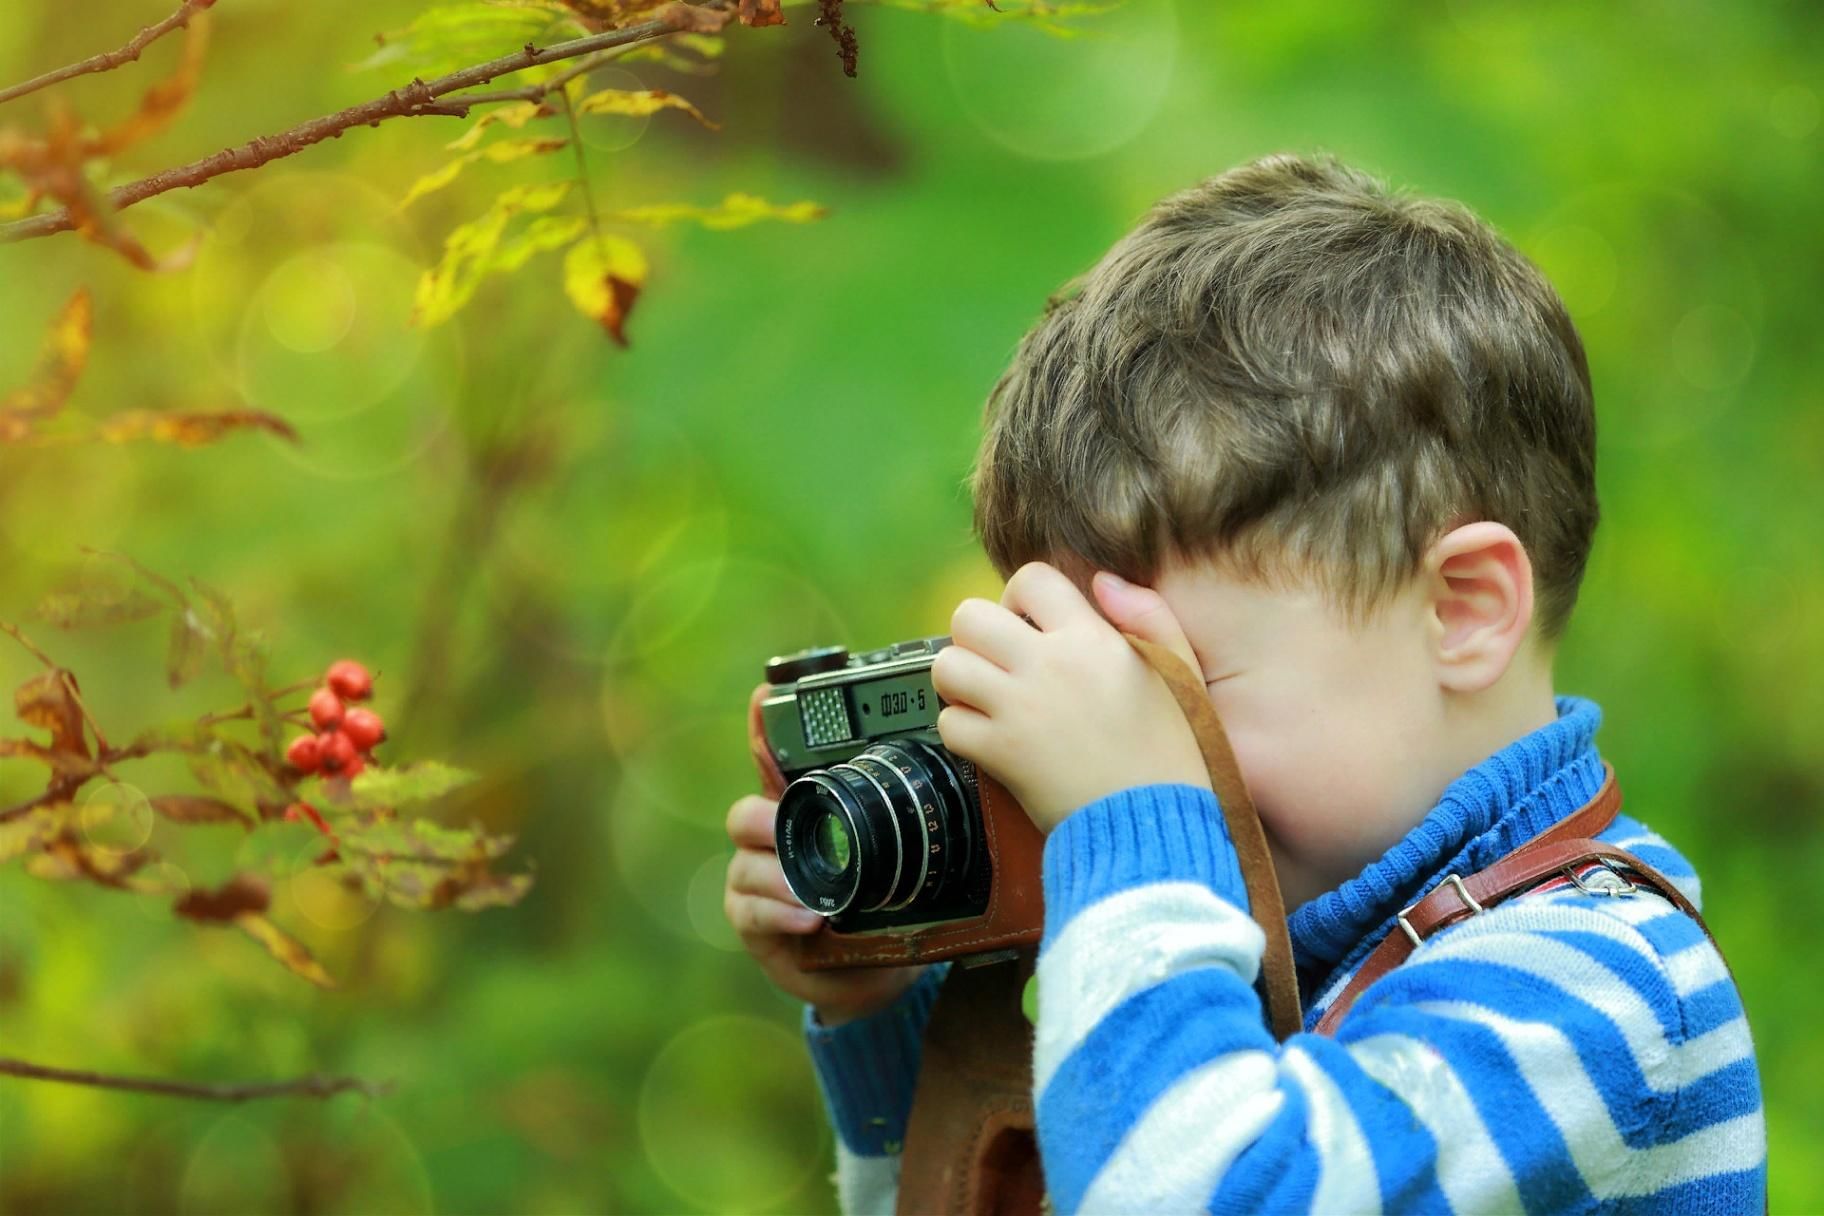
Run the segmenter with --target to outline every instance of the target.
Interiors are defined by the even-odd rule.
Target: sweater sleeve
[[[1510,900],[1433,937],[1363,995],[1331,1038],[1304,1033],[1276,1043],[1253,986],[1264,945],[1213,793],[1190,785],[1150,785],[1110,795],[1064,819],[1045,844],[1046,923],[1039,962],[1034,1086],[1039,1148],[1058,1212],[1223,1211],[1760,1210],[1765,1183],[1765,1138],[1758,1075],[1740,1001],[1718,954],[1693,920],[1653,893],[1606,898],[1577,891]]]
[[[840,1210],[847,1216],[894,1212],[904,1135],[910,1113],[922,1055],[923,1034],[950,963],[944,961],[931,967],[890,1005],[874,1014],[832,1027],[824,1027],[809,1004],[803,1008],[803,1030],[830,1120],[836,1132],[837,1169],[834,1178]]]

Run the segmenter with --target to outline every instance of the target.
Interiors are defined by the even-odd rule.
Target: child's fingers
[[[999,604],[976,596],[962,600],[954,611],[950,623],[950,635],[954,644],[964,647],[1007,671],[1014,671],[1039,638],[1034,628]]]
[[[1076,624],[1088,622],[1101,623],[1103,619],[1078,588],[1063,572],[1045,562],[1033,561],[1016,570],[1003,589],[1001,605],[1011,613],[1029,617],[1040,630],[1048,632]]]
[[[932,663],[931,672],[934,688],[946,702],[961,703],[993,715],[1001,704],[1011,676],[988,659],[963,645],[950,645],[939,652]]]
[[[795,902],[788,904],[761,896],[741,894],[730,889],[725,896],[725,913],[731,925],[741,936],[778,935],[804,936],[817,931],[822,925],[824,918]]]
[[[947,749],[986,767],[991,767],[987,754],[992,736],[992,722],[987,716],[969,707],[960,705],[948,705],[939,712],[937,726],[941,741]]]
[[[726,820],[726,829],[730,838],[737,846],[770,849],[774,847],[774,829],[777,801],[757,795],[748,795],[737,800],[731,807]]]
[[[729,862],[726,885],[733,892],[760,896],[802,907],[787,886],[781,865],[776,854],[770,850],[744,849],[738,851]]]

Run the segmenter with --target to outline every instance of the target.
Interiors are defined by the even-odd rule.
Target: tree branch
[[[376,1083],[348,1077],[329,1077],[313,1075],[288,1081],[244,1084],[202,1084],[155,1079],[112,1076],[85,1071],[49,1067],[0,1056],[0,1075],[192,1098],[236,1102],[271,1096],[292,1095],[325,1098],[344,1091],[358,1092],[370,1097],[384,1096],[396,1088],[393,1080]]]
[[[227,173],[256,168],[272,160],[288,156],[358,125],[377,126],[383,119],[424,114],[466,115],[469,101],[459,98],[435,105],[436,99],[462,88],[488,83],[495,77],[621,45],[648,40],[680,31],[676,20],[657,19],[620,29],[585,36],[540,49],[529,43],[516,52],[426,81],[415,77],[410,84],[367,102],[299,125],[275,135],[259,137],[247,143],[111,190],[106,197],[115,212],[175,188],[188,188]],[[68,209],[0,225],[0,244],[70,231],[76,224]],[[725,13],[733,0],[706,0],[681,6]]]
[[[0,104],[79,75],[106,71],[137,59],[147,45],[173,30],[183,28],[197,12],[212,7],[216,0],[183,0],[177,10],[159,22],[144,27],[124,46],[117,50],[99,54],[0,91]]]

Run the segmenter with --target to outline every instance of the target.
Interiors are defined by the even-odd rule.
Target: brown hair
[[[1457,524],[1483,518],[1507,524],[1524,544],[1535,573],[1535,628],[1553,643],[1569,618],[1597,522],[1593,398],[1583,346],[1557,293],[1534,265],[1461,204],[1392,193],[1381,181],[1332,159],[1280,154],[1245,164],[1162,200],[1090,270],[1053,297],[988,397],[983,441],[972,476],[976,532],[1003,577],[1030,559],[1085,563],[1149,582],[1169,559],[1213,557],[1251,579],[1311,578],[1355,620],[1365,616],[1417,574],[1427,546]]]

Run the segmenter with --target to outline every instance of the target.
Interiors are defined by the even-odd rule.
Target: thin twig
[[[197,12],[212,7],[216,0],[183,0],[176,11],[159,22],[144,27],[125,45],[117,50],[98,54],[0,91],[0,104],[79,75],[107,71],[137,59],[147,45],[175,29],[183,28]]]
[[[528,43],[516,52],[435,78],[431,83],[414,77],[411,83],[365,103],[299,125],[278,134],[266,136],[111,190],[106,198],[115,212],[173,189],[193,187],[220,175],[256,168],[362,125],[377,126],[383,119],[426,114],[466,115],[468,103],[459,98],[433,106],[437,98],[464,88],[487,83],[495,77],[621,45],[652,39],[680,31],[674,23],[661,19],[573,39],[540,49]],[[0,244],[70,231],[76,224],[68,208],[0,225]],[[723,12],[733,0],[707,0],[692,7]]]
[[[242,1084],[209,1084],[114,1076],[87,1071],[56,1068],[0,1056],[0,1075],[192,1098],[236,1102],[272,1096],[291,1095],[324,1098],[343,1092],[357,1092],[371,1098],[392,1093],[396,1081],[370,1082],[350,1077],[308,1076],[288,1081]]]
[[[610,50],[590,58],[545,81],[517,89],[464,94],[450,100],[468,105],[517,101],[540,101],[551,92],[560,88],[576,77],[582,75],[637,47],[629,45]]]

